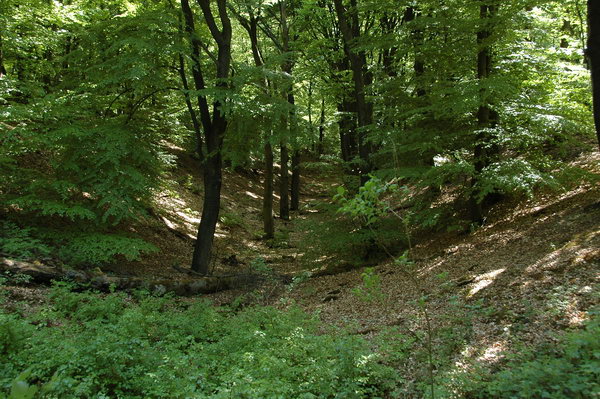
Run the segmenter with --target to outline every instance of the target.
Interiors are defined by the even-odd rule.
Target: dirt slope
[[[424,329],[423,309],[416,303],[423,295],[427,295],[426,307],[432,320],[438,342],[456,338],[462,341],[453,354],[458,362],[473,359],[499,360],[503,351],[519,344],[532,345],[553,340],[556,332],[580,325],[591,307],[600,305],[600,184],[584,184],[569,191],[545,196],[519,205],[503,203],[493,210],[484,227],[468,235],[453,233],[435,234],[420,241],[413,251],[414,264],[410,270],[418,283],[407,277],[406,268],[390,261],[376,267],[374,272],[381,277],[374,300],[365,302],[355,290],[365,288],[361,269],[335,275],[313,278],[293,288],[272,290],[269,302],[284,307],[295,303],[310,312],[318,312],[320,318],[331,326],[346,328],[369,337],[377,335],[388,326],[395,326],[405,334],[416,334]],[[581,160],[591,171],[600,172],[600,153],[596,152]],[[243,290],[220,293],[210,296],[217,303],[231,303]],[[273,269],[289,270],[289,265],[279,265],[275,261]],[[448,333],[457,329],[450,326],[462,325],[460,333]],[[264,256],[273,256],[268,249]]]

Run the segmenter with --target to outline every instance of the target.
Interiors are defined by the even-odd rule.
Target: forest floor
[[[306,238],[305,222],[321,218],[320,203],[330,201],[340,181],[339,174],[308,171],[303,178],[302,206],[289,223],[276,218],[277,232],[275,240],[268,242],[261,240],[261,187],[259,174],[228,174],[224,180],[224,205],[216,243],[218,264],[214,272],[225,274],[263,265],[274,273],[257,284],[208,295],[215,304],[222,305],[240,302],[268,304],[283,307],[297,304],[309,312],[316,312],[326,325],[350,330],[371,339],[392,327],[409,336],[424,330],[423,306],[418,300],[426,294],[425,307],[437,337],[437,344],[447,346],[451,340],[457,363],[472,360],[495,362],[501,360],[506,350],[524,344],[533,346],[554,341],[556,332],[580,325],[586,318],[586,311],[600,304],[600,185],[584,184],[565,192],[549,194],[521,203],[499,203],[491,212],[484,226],[469,234],[451,233],[432,233],[417,235],[411,256],[414,264],[405,267],[390,260],[375,266],[374,271],[380,280],[369,288],[364,267],[344,272],[291,281],[305,270],[322,271],[322,267],[303,259]],[[181,202],[171,200],[172,207],[164,206],[168,218],[192,238],[198,221],[192,217],[177,217],[194,208],[198,214],[201,193],[179,190]],[[179,239],[181,249],[176,253],[171,246],[175,238],[164,241],[165,253],[173,257],[170,261],[185,264],[191,257],[192,241]],[[584,155],[574,162],[595,173],[600,173],[600,152]],[[173,273],[161,255],[150,270],[155,273]]]
[[[216,251],[215,274],[230,274],[250,270],[263,273],[256,280],[238,288],[205,296],[218,305],[259,303],[283,308],[293,305],[318,314],[325,325],[346,329],[370,339],[392,328],[403,334],[415,337],[425,329],[424,309],[436,334],[435,344],[447,349],[450,344],[456,361],[466,363],[472,360],[494,362],[502,359],[507,350],[522,344],[534,346],[555,340],[556,333],[579,325],[586,319],[586,311],[600,304],[600,185],[584,184],[564,192],[546,194],[525,202],[503,202],[493,207],[484,226],[468,234],[453,232],[416,234],[411,265],[399,265],[392,260],[382,262],[373,269],[370,282],[364,267],[330,275],[322,275],[323,266],[303,258],[306,245],[301,245],[307,238],[306,223],[322,218],[320,204],[330,202],[337,186],[341,184],[339,173],[324,173],[317,168],[303,175],[301,211],[292,213],[291,221],[276,220],[276,239],[267,242],[261,239],[261,176],[257,173],[228,173],[224,179],[222,212],[215,245]],[[119,273],[176,278],[178,273],[171,265],[185,266],[191,257],[194,235],[199,219],[202,193],[189,182],[199,180],[194,160],[180,152],[178,167],[173,172],[172,180],[179,183],[158,196],[160,214],[145,227],[148,240],[161,248],[160,255],[143,261],[119,264]],[[600,152],[582,154],[574,163],[600,175]],[[300,277],[308,269],[316,275],[307,279]]]
[[[433,350],[450,354],[456,364],[468,365],[472,361],[495,363],[520,345],[533,346],[554,341],[557,332],[579,326],[586,318],[586,311],[600,304],[600,184],[583,184],[568,191],[544,195],[525,202],[501,203],[493,208],[484,226],[468,234],[454,232],[416,234],[409,265],[387,260],[375,266],[366,276],[364,267],[330,275],[319,272],[324,269],[304,258],[302,241],[307,240],[306,222],[322,217],[319,204],[330,201],[340,181],[337,173],[322,173],[316,168],[304,175],[300,211],[292,213],[291,221],[276,219],[277,233],[274,241],[261,240],[261,175],[252,171],[225,174],[221,220],[217,229],[214,274],[232,274],[250,270],[257,272],[255,280],[234,289],[203,296],[218,305],[271,305],[281,308],[296,306],[318,315],[325,325],[335,329],[342,328],[370,339],[390,331],[420,340],[429,318],[434,335]],[[163,191],[157,194],[156,209],[152,217],[129,228],[159,248],[159,253],[146,257],[140,262],[125,262],[104,271],[127,275],[175,279],[184,275],[172,266],[186,267],[191,257],[200,212],[202,192],[196,188],[200,177],[196,161],[175,147],[179,161]],[[574,162],[600,175],[600,152],[585,154]],[[14,297],[36,300],[41,296],[39,289],[10,288]],[[421,367],[408,359],[405,372],[410,376],[410,369]],[[315,275],[306,279],[309,268]]]

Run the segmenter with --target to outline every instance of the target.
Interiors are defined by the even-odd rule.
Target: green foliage
[[[288,291],[292,291],[296,288],[300,286],[310,279],[312,277],[312,273],[309,271],[304,271],[292,277],[292,282],[287,286]]]
[[[361,274],[362,282],[362,286],[359,286],[352,290],[352,293],[362,300],[366,302],[373,302],[382,301],[385,297],[381,289],[381,276],[376,273],[373,267],[369,267]]]
[[[247,228],[247,224],[241,216],[235,213],[231,212],[221,212],[219,218],[221,224],[226,227],[230,228],[239,227],[245,229]]]
[[[268,308],[249,308],[234,314],[225,312],[204,303],[191,304],[139,294],[137,300],[120,295],[101,296],[91,293],[74,293],[64,286],[57,286],[52,293],[52,305],[25,320],[1,313],[0,347],[4,351],[0,371],[0,389],[7,393],[16,380],[33,387],[53,381],[45,397],[61,397],[230,398],[284,397],[305,398],[381,398],[401,379],[394,370],[381,364],[377,355],[371,352],[363,340],[342,334],[330,335],[319,333],[318,323],[298,310],[283,312]],[[25,377],[20,372],[29,369]]]
[[[58,254],[64,261],[73,265],[100,265],[110,263],[114,261],[116,256],[121,256],[130,261],[140,259],[141,254],[156,252],[157,248],[141,239],[137,238],[111,234],[92,233],[75,235],[67,238],[64,245],[59,249]]]
[[[47,256],[51,253],[51,248],[43,243],[38,239],[32,236],[33,232],[33,228],[21,228],[15,224],[7,221],[0,221],[0,255],[12,258],[22,260],[34,259]]]
[[[325,255],[337,263],[348,263],[357,267],[364,265],[365,261],[371,261],[383,259],[388,256],[380,247],[382,245],[394,252],[408,246],[408,241],[405,230],[396,217],[388,215],[379,219],[377,223],[366,228],[360,220],[338,212],[339,206],[332,204],[318,204],[320,216],[318,219],[308,220],[300,222],[300,227],[308,231],[306,238],[298,242],[299,249],[306,254],[303,259],[308,267],[314,267],[314,263]]]
[[[273,269],[267,265],[266,259],[263,257],[255,257],[250,263],[250,267],[252,271],[257,273],[259,274],[268,275],[272,275],[273,273]]]
[[[505,366],[504,370],[491,376],[491,380],[477,385],[472,390],[473,397],[485,398],[591,398],[600,394],[600,343],[598,339],[600,332],[599,318],[596,313],[583,329],[565,335],[561,340],[561,345],[557,348],[524,352],[515,357]]]
[[[384,201],[382,197],[386,194],[398,191],[398,185],[394,183],[385,182],[374,176],[372,176],[364,185],[360,187],[357,195],[352,198],[347,198],[348,192],[343,186],[339,186],[337,194],[334,196],[334,200],[340,204],[339,212],[347,214],[354,218],[360,219],[361,223],[366,226],[372,225],[391,211],[388,203]]]
[[[401,192],[399,187],[394,182],[386,182],[374,176],[364,186],[360,187],[358,194],[352,196],[344,187],[338,187],[337,193],[333,198],[340,206],[324,204],[319,205],[321,216],[319,220],[305,222],[304,228],[311,232],[306,239],[299,243],[301,249],[307,252],[306,258],[310,262],[324,254],[335,256],[335,259],[358,265],[363,264],[365,260],[370,261],[377,259],[382,259],[390,255],[387,251],[394,253],[409,246],[408,229],[403,220],[393,211],[389,195]]]

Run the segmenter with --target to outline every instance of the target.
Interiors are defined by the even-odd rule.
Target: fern
[[[156,247],[139,238],[135,238],[118,235],[112,235],[97,233],[84,234],[68,236],[65,240],[66,241],[59,251],[60,257],[69,263],[76,266],[83,265],[100,265],[114,262],[117,256],[121,256],[128,260],[139,260],[142,254],[159,251]]]

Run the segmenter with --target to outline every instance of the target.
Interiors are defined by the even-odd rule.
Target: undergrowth
[[[393,368],[381,364],[379,356],[371,351],[364,340],[345,334],[319,335],[317,321],[298,310],[283,312],[267,307],[246,308],[238,312],[212,306],[203,302],[188,304],[167,298],[156,298],[143,293],[132,296],[121,294],[100,295],[87,292],[75,293],[66,285],[57,285],[52,291],[49,305],[24,318],[2,312],[0,318],[0,391],[15,396],[14,385],[43,387],[43,397],[54,398],[292,398],[381,398],[402,380]]]

